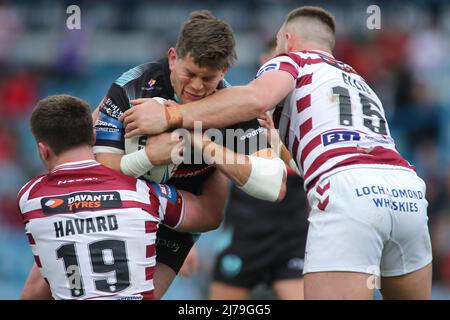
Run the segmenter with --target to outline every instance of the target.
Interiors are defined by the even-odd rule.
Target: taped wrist
[[[121,158],[120,165],[121,171],[125,174],[136,178],[143,175],[154,167],[148,158],[146,153],[145,148],[141,149],[141,150],[125,155]]]
[[[170,106],[165,108],[165,112],[167,124],[169,128],[170,129],[181,128],[183,123],[183,119],[181,111],[179,107],[175,106]]]
[[[283,176],[286,172],[286,167],[283,161],[279,158],[267,159],[253,156],[249,156],[252,167],[250,176],[248,180],[243,186],[239,188],[248,194],[256,198],[273,202],[277,200],[280,193],[283,180]]]
[[[285,163],[287,165],[298,175],[301,176],[301,174],[295,162],[290,153],[287,149],[283,143],[281,150],[281,154],[280,157]]]

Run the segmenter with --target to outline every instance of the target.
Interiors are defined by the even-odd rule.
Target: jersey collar
[[[85,168],[100,165],[100,163],[94,160],[82,160],[84,161],[69,162],[61,164],[57,166],[51,171],[52,173],[56,171],[63,170],[71,170]]]

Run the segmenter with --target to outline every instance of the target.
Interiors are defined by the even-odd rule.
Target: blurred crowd
[[[0,1],[0,271],[0,298],[17,298],[32,262],[32,256],[23,232],[23,226],[16,211],[16,195],[21,186],[33,176],[43,172],[28,125],[29,112],[39,99],[49,94],[66,93],[78,96],[86,100],[94,107],[99,103],[111,83],[124,71],[130,67],[165,55],[167,48],[174,44],[180,24],[192,10],[207,9],[230,23],[236,33],[238,54],[238,63],[230,71],[228,79],[232,84],[244,83],[252,78],[258,67],[257,60],[265,42],[279,27],[285,14],[299,3],[295,1],[173,1],[169,4],[163,1],[94,1],[88,2]],[[450,291],[450,125],[450,60],[447,56],[450,49],[450,4],[445,1],[399,1],[389,5],[381,4],[381,30],[369,30],[366,26],[368,2],[360,1],[307,2],[302,4],[322,5],[336,15],[338,34],[335,57],[354,67],[376,91],[384,105],[392,134],[401,153],[417,168],[417,173],[427,182],[427,199],[429,203],[429,223],[434,251],[434,279],[437,290]],[[77,2],[81,9],[81,30],[66,29],[67,6]]]

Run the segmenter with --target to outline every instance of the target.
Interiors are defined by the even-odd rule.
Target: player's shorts
[[[297,279],[302,277],[302,273],[304,260],[304,251],[306,239],[306,234],[299,232],[291,235],[280,232],[254,234],[248,238],[238,238],[233,235],[233,230],[230,226],[225,232],[225,235],[232,237],[230,246],[228,247],[219,254],[216,260],[213,277],[215,281],[243,288],[251,289],[260,283],[266,283],[269,287],[274,281],[290,279]]]
[[[199,234],[175,231],[160,223],[157,233],[156,240],[156,258],[157,262],[163,263],[171,268],[178,274],[190,250],[201,234]]]
[[[398,167],[389,168],[385,166],[381,168],[348,168],[324,178],[308,193],[308,200],[312,210],[308,219],[310,223],[306,248],[304,273],[334,271],[357,272],[387,276],[400,276],[421,269],[432,261],[431,243],[428,227],[427,207],[428,203],[425,198],[426,187],[424,181],[412,171]]]

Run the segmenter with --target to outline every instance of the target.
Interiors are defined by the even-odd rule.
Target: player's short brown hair
[[[235,41],[232,29],[226,22],[215,17],[208,11],[203,10],[192,12],[187,20],[185,21],[180,30],[176,46],[176,51],[179,58],[183,58],[189,53],[194,60],[194,62],[200,66],[215,67],[218,69],[227,68],[231,66],[237,58],[235,50]]]
[[[306,17],[316,19],[320,21],[324,24],[329,27],[333,34],[335,33],[335,20],[333,16],[329,12],[322,8],[313,6],[302,6],[291,11],[288,15],[285,21],[286,24],[297,18],[302,17]]]
[[[93,124],[90,107],[86,102],[78,98],[68,95],[53,95],[39,101],[36,106],[31,115],[30,124],[32,132],[37,142],[46,142],[57,156],[62,152],[85,144],[91,145],[93,138]]]

